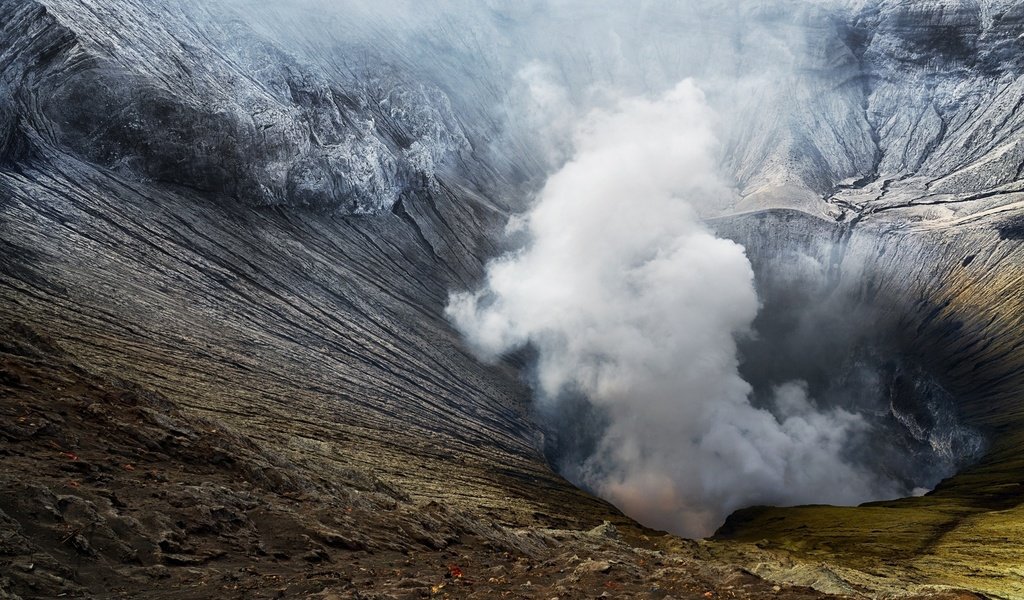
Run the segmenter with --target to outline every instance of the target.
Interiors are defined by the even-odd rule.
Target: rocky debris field
[[[0,456],[5,467],[0,475],[0,598],[366,598],[821,598],[830,597],[806,588],[773,585],[745,570],[698,558],[700,545],[653,535],[645,540],[636,531],[622,532],[609,523],[590,530],[508,528],[469,513],[447,509],[443,498],[421,503],[383,482],[352,470],[344,480],[316,477],[218,422],[185,414],[167,398],[129,382],[99,378],[73,363],[56,343],[22,326],[6,323],[0,346]]]

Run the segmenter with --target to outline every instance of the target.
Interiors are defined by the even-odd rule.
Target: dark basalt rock
[[[17,130],[17,117],[8,91],[5,86],[0,86],[0,164],[8,164],[21,158],[20,143]]]

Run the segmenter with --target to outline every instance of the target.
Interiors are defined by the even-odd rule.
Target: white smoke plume
[[[687,79],[660,97],[622,99],[613,109],[593,111],[575,127],[572,158],[548,179],[521,224],[530,240],[524,249],[491,262],[483,289],[453,295],[447,313],[482,357],[491,359],[529,344],[537,351],[537,390],[541,403],[556,404],[567,395],[583,394],[609,418],[596,450],[576,470],[580,482],[647,525],[691,536],[709,535],[734,508],[761,503],[788,504],[807,502],[856,503],[893,492],[872,474],[843,459],[844,443],[867,425],[859,417],[841,409],[818,410],[800,381],[779,387],[772,411],[751,405],[751,386],[740,377],[736,339],[748,333],[759,307],[751,266],[741,245],[716,237],[700,219],[700,211],[730,205],[736,193],[720,174],[714,115],[694,81]]]
[[[491,359],[527,346],[535,357],[538,414],[557,435],[548,450],[562,472],[652,526],[690,535],[709,534],[731,510],[748,504],[851,503],[899,495],[938,482],[955,465],[957,451],[943,459],[934,449],[936,439],[968,440],[956,426],[899,430],[900,422],[945,423],[919,411],[917,393],[902,413],[891,407],[896,374],[915,370],[889,364],[893,354],[857,347],[872,344],[873,320],[828,291],[831,247],[805,255],[756,246],[762,308],[744,248],[715,236],[700,218],[782,206],[821,214],[821,198],[835,183],[872,172],[877,148],[867,118],[857,56],[841,13],[856,0],[522,0],[331,0],[223,0],[294,55],[321,65],[344,85],[390,94],[393,72],[429,84],[445,94],[472,147],[472,164],[486,165],[487,177],[469,179],[504,206],[523,208],[535,189],[533,207],[512,220],[526,247],[491,263],[481,290],[453,295],[448,313],[482,357]],[[469,175],[454,161],[457,178]]]

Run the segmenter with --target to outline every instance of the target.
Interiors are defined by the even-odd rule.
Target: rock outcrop
[[[137,3],[38,2],[13,0],[4,2],[2,79],[11,96],[5,110],[15,107],[22,120],[22,134],[38,145],[57,148],[119,174],[238,198],[254,204],[304,206],[352,214],[386,212],[423,177],[430,177],[436,164],[455,159],[469,144],[441,94],[422,82],[403,80],[399,73],[378,82],[339,81],[319,67],[302,62],[261,37],[236,16],[208,3],[179,2],[158,7]]]

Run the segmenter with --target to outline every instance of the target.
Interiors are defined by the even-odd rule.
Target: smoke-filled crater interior
[[[0,598],[125,597],[345,597],[374,589],[383,597],[593,597],[592,591],[626,597],[771,597],[928,597],[965,588],[1004,598],[1024,598],[1024,400],[1024,2],[1013,0],[0,0]]]
[[[976,369],[968,376],[953,375],[942,366],[955,358],[941,356],[940,334],[929,340],[928,332],[947,333],[960,327],[954,315],[941,318],[928,301],[908,302],[916,291],[883,264],[860,262],[841,227],[794,212],[722,218],[711,223],[716,233],[745,245],[753,270],[759,308],[749,327],[735,333],[735,372],[743,382],[749,421],[737,417],[737,410],[717,414],[700,391],[672,386],[663,398],[665,406],[649,406],[642,390],[623,390],[624,412],[589,397],[586,387],[573,383],[544,398],[536,367],[541,351],[532,344],[507,357],[523,367],[523,375],[541,395],[534,403],[535,416],[546,426],[545,451],[550,463],[575,484],[606,498],[643,523],[690,536],[710,535],[736,509],[757,505],[835,504],[852,506],[866,502],[924,495],[961,469],[977,462],[988,448],[983,426],[975,424],[962,408],[985,371]],[[667,369],[686,369],[671,360],[702,361],[701,352],[716,352],[716,348],[697,348],[695,353],[667,357]],[[649,335],[672,335],[673,322],[661,322]],[[616,454],[606,445],[631,445],[628,455]],[[844,280],[845,270],[867,280]],[[686,307],[678,306],[667,318],[675,318]],[[646,410],[656,412],[656,420],[647,420]],[[716,436],[724,435],[727,442],[716,446]],[[599,357],[603,369],[613,359]]]

